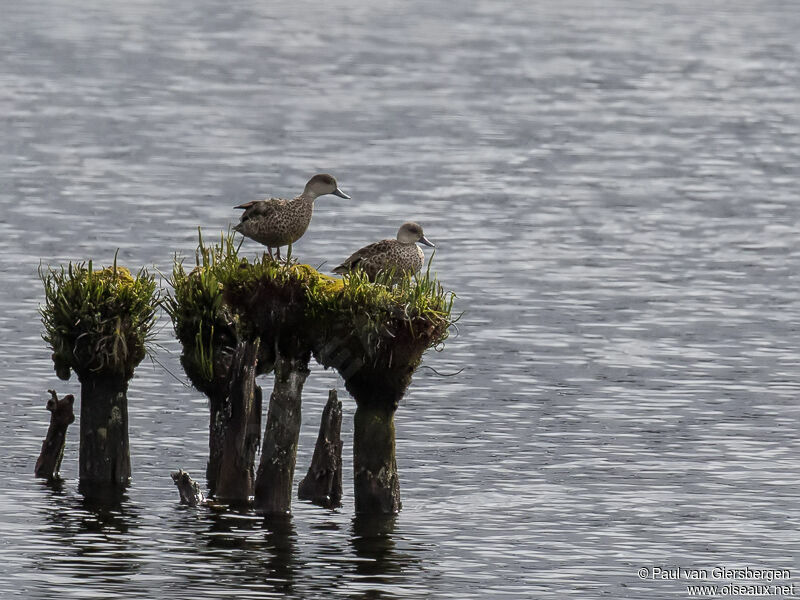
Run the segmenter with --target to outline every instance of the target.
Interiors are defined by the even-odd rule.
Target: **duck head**
[[[414,222],[406,222],[399,228],[397,235],[397,240],[404,244],[412,244],[418,242],[430,247],[436,247],[424,235],[422,227],[418,224]]]
[[[347,199],[351,198],[337,187],[338,185],[334,177],[328,174],[317,174],[310,179],[306,185],[303,194],[304,196],[314,198],[328,194],[332,194]]]

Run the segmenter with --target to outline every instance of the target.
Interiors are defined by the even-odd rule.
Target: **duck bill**
[[[342,191],[337,187],[332,193],[337,196],[346,199],[351,199],[351,197]]]
[[[432,243],[423,235],[419,240],[419,242],[425,245],[430,247],[435,248],[435,245]]]

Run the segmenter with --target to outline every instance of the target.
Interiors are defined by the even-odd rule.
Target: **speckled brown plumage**
[[[284,246],[295,242],[300,239],[307,229],[312,217],[314,201],[301,195],[291,200],[272,198],[266,200],[249,202],[238,207],[246,209],[240,220],[240,224],[235,225],[234,230],[270,248]]]
[[[318,174],[311,178],[300,195],[290,200],[275,198],[264,200],[247,202],[236,207],[245,211],[234,230],[251,239],[267,246],[271,253],[271,248],[277,248],[280,258],[280,247],[293,244],[303,236],[311,221],[315,199],[321,195],[330,194],[349,199],[347,195],[339,189],[335,179],[327,174]]]
[[[367,275],[370,281],[374,281],[380,272],[394,270],[395,274],[394,280],[400,279],[405,273],[417,273],[421,268],[424,262],[424,254],[422,250],[415,242],[419,241],[430,246],[434,246],[424,236],[421,227],[415,223],[404,223],[398,232],[398,239],[387,239],[367,245],[354,253],[332,271],[336,273],[344,274],[357,269],[363,270]]]

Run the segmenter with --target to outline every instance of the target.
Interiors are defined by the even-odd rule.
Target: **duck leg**
[[[277,256],[277,260],[280,261],[281,258],[280,253],[280,247],[279,245],[276,249]]]

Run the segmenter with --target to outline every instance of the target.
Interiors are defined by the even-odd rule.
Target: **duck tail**
[[[345,265],[343,264],[336,267],[332,270],[332,272],[338,274],[343,274],[341,275],[348,273],[350,269]]]

